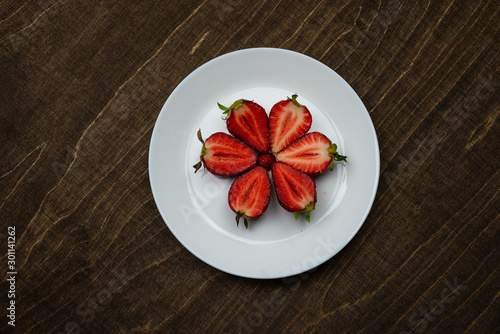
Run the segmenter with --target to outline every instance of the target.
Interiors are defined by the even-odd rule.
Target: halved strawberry
[[[199,140],[203,144],[200,156],[200,161],[194,165],[195,173],[204,165],[207,170],[216,175],[227,176],[231,176],[238,175],[250,169],[256,165],[257,161],[257,154],[249,147],[237,139],[227,134],[220,132],[215,133],[204,141],[201,134],[201,129],[197,134]]]
[[[345,161],[347,157],[339,154],[337,151],[337,145],[332,143],[326,136],[318,132],[311,132],[301,137],[285,148],[276,155],[276,159],[289,165],[301,171],[311,175],[316,175],[322,173],[330,166],[330,170],[334,170],[334,161]]]
[[[270,141],[270,145],[272,153],[277,153],[304,134],[310,129],[312,122],[312,118],[308,109],[304,106],[298,103],[296,99],[298,95],[293,95],[291,99],[284,100],[277,103],[271,109],[269,117]]]
[[[310,223],[310,212],[315,209],[316,197],[316,185],[314,180],[308,175],[282,162],[276,162],[272,168],[272,175],[278,200],[281,206],[287,211],[296,212],[295,218],[297,219],[300,215],[305,214],[305,219]]]
[[[264,167],[267,171],[271,170],[271,169],[273,165],[276,161],[276,159],[274,155],[270,153],[266,153],[258,156],[257,165]]]
[[[219,108],[227,115],[225,119],[228,131],[234,136],[247,144],[251,147],[260,152],[269,152],[269,133],[268,116],[264,109],[256,103],[248,100],[241,99],[236,101],[228,108],[218,103]]]
[[[234,181],[229,190],[228,201],[231,208],[236,214],[236,218],[237,226],[239,226],[239,221],[243,216],[245,228],[248,228],[248,223],[247,218],[254,218],[263,214],[266,210],[269,204],[271,192],[270,180],[267,172],[264,167],[257,166],[239,177]]]

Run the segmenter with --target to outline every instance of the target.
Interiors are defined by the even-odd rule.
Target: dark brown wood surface
[[[1,310],[0,331],[11,330],[9,315],[8,225],[15,227],[15,331],[21,333],[355,333],[491,333],[500,329],[499,228],[500,149],[499,2],[492,0],[466,1],[266,1],[216,0],[194,1],[25,1],[3,0],[0,5],[0,132]],[[340,253],[313,271],[287,280],[254,280],[229,275],[207,265],[184,248],[167,228],[155,205],[148,178],[148,148],[153,126],[162,106],[174,88],[194,69],[215,57],[236,50],[262,46],[283,48],[307,54],[335,70],[353,87],[367,107],[378,134],[381,159],[381,181],[371,213],[357,235]]]

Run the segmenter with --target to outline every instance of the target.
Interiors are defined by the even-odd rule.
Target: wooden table
[[[0,202],[2,277],[0,288],[2,299],[0,332],[10,329],[11,300],[15,302],[15,329],[20,333],[303,333],[408,333],[490,333],[499,329],[499,147],[499,11],[498,1],[295,1],[262,1],[244,2],[240,0],[83,2],[63,0],[20,1],[4,0],[0,5]],[[169,94],[188,74],[207,61],[234,50],[263,46],[289,49],[311,56],[335,70],[352,86],[366,105],[377,131],[381,160],[380,184],[371,213],[354,239],[337,255],[311,272],[283,280],[257,280],[228,275],[202,262],[181,245],[166,226],[155,205],[148,178],[148,147],[156,117]],[[8,269],[8,255],[14,259],[14,268]],[[15,233],[15,244],[9,242],[8,236]]]

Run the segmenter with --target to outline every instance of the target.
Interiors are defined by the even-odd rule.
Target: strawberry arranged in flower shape
[[[240,176],[234,181],[229,190],[228,201],[231,208],[236,214],[236,221],[239,226],[239,221],[243,216],[245,228],[248,228],[248,223],[247,218],[255,218],[263,214],[266,210],[269,204],[271,193],[270,180],[267,172],[265,168],[258,166]]]
[[[315,209],[316,199],[316,183],[310,176],[282,162],[276,162],[272,168],[272,175],[278,200],[281,206],[286,210],[292,212],[296,212],[295,218],[297,219],[300,215],[305,214],[305,219],[310,223],[310,212]]]
[[[312,123],[312,117],[308,109],[304,106],[297,102],[297,95],[293,95],[291,99],[284,100],[277,103],[271,109],[269,117],[270,135],[270,145],[273,153],[277,153],[286,147],[295,140],[309,131]]]
[[[268,117],[263,107],[252,101],[242,99],[235,101],[228,109],[219,103],[218,104],[219,108],[225,111],[222,113],[227,115],[225,119],[227,128],[230,133],[237,138],[246,143],[251,147],[259,152],[265,153],[269,151],[269,144]]]
[[[204,165],[207,170],[216,175],[223,176],[233,176],[238,175],[250,169],[256,165],[257,161],[257,155],[250,147],[233,137],[222,132],[218,132],[212,135],[204,142],[200,129],[197,134],[199,141],[203,144],[200,156],[200,161],[194,165],[195,173]]]
[[[198,138],[203,144],[199,162],[193,166],[196,172],[204,165],[207,170],[216,175],[227,176],[238,176],[230,188],[228,198],[229,207],[236,213],[237,226],[243,217],[245,227],[248,228],[248,218],[256,218],[263,214],[268,207],[271,194],[271,183],[267,171],[271,172],[279,204],[286,210],[295,213],[295,219],[302,215],[310,223],[310,212],[315,209],[317,200],[315,180],[310,176],[319,175],[328,169],[333,170],[335,161],[346,161],[347,157],[337,153],[337,145],[333,143],[324,135],[318,132],[307,133],[311,127],[312,117],[308,109],[297,101],[297,94],[286,100],[280,101],[273,106],[268,117],[264,109],[255,102],[243,99],[236,101],[228,108],[218,103],[219,108],[224,111],[227,128],[233,136],[220,132],[215,133],[204,141],[199,130]]]
[[[317,175],[322,173],[329,167],[332,171],[334,167],[334,161],[345,161],[346,157],[337,153],[337,145],[332,143],[326,136],[318,132],[311,132],[298,139],[278,153],[276,156],[277,161],[283,162],[305,173],[312,175]]]

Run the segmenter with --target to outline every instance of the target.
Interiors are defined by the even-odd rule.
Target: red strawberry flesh
[[[226,125],[228,130],[231,134],[259,152],[269,152],[269,130],[268,117],[263,107],[256,103],[248,100],[241,99],[233,103],[231,107],[227,108],[219,104],[219,108],[226,111],[223,113],[227,114],[226,121]]]
[[[296,218],[301,214],[306,214],[306,218],[309,222],[309,213],[314,209],[316,201],[316,185],[314,180],[308,175],[282,162],[276,162],[272,168],[272,175],[278,200],[281,206],[286,210],[292,212],[297,212]]]
[[[266,210],[269,204],[271,192],[270,180],[267,171],[262,167],[258,166],[254,168],[238,177],[232,184],[229,191],[228,200],[230,207],[236,214],[236,221],[238,226],[240,218],[244,218],[245,227],[248,228],[247,218],[254,218],[263,214]]]
[[[273,165],[276,161],[276,159],[274,155],[269,153],[265,153],[267,154],[263,154],[259,155],[257,162],[257,165],[264,167],[267,171],[271,170],[271,169]]]
[[[309,111],[306,107],[299,104],[296,99],[298,95],[293,95],[291,99],[284,100],[277,103],[273,106],[270,112],[269,119],[270,143],[271,150],[273,153],[277,153],[286,147],[291,143],[306,133],[310,129],[312,122],[312,117]]]
[[[285,148],[276,155],[276,159],[289,165],[301,171],[311,175],[315,175],[323,173],[330,165],[330,169],[333,170],[333,160],[338,161],[342,161],[346,159],[346,157],[338,154],[336,145],[331,142],[326,136],[318,132],[311,132],[301,137]]]
[[[194,167],[196,172],[203,164],[207,170],[216,175],[225,176],[235,176],[249,170],[257,164],[257,154],[249,147],[237,139],[225,133],[219,132],[215,133],[204,141],[201,137],[201,131],[198,131],[198,137],[203,144],[199,162]]]

